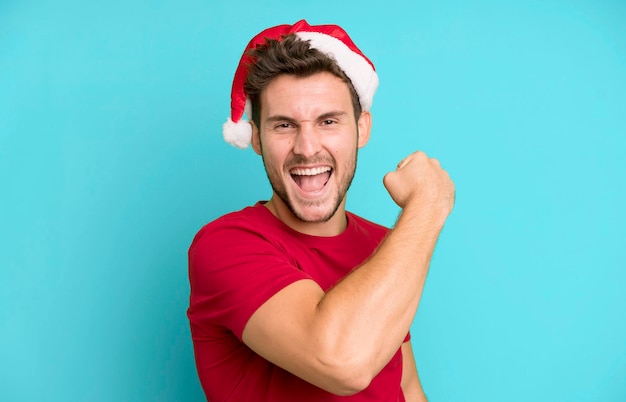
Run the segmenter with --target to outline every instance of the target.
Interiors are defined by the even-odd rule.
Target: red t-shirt
[[[298,280],[313,279],[325,292],[371,255],[389,230],[348,212],[348,227],[342,234],[332,237],[321,237],[306,235],[293,230],[279,220],[260,203],[240,211],[228,214],[204,226],[195,237],[189,250],[189,276],[191,287],[190,306],[188,310],[197,368],[202,386],[209,401],[275,401],[279,402],[330,401],[405,401],[400,386],[402,371],[402,358],[400,349],[385,368],[376,376],[367,389],[349,397],[340,397],[329,393],[293,375],[259,356],[242,342],[242,334],[247,321],[258,308],[281,289]]]

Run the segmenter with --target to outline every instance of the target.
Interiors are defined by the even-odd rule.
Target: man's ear
[[[260,133],[256,125],[253,121],[250,121],[250,122],[252,129],[251,143],[252,147],[257,154],[261,155],[262,151],[261,150]]]
[[[358,126],[358,148],[361,148],[366,145],[369,140],[372,120],[371,112],[367,111],[366,112],[362,112],[357,122]]]

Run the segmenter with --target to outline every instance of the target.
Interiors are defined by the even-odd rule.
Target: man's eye
[[[325,120],[321,123],[324,125],[331,125],[335,123],[335,121],[333,120]]]
[[[284,129],[292,127],[292,125],[288,123],[281,123],[276,125],[276,129]]]

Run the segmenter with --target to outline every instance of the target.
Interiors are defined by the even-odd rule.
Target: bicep
[[[315,317],[318,303],[324,296],[324,292],[316,282],[306,279],[294,282],[284,288],[271,297],[254,312],[244,327],[242,338],[245,344],[262,357],[297,376],[323,389],[332,390],[334,386],[332,378],[325,371],[324,364],[317,358],[320,341],[315,329]]]

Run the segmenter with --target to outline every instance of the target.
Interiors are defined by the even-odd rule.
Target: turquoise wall
[[[441,236],[412,333],[421,379],[431,401],[626,401],[626,75],[626,3],[622,1],[367,1],[342,3],[334,1],[106,1],[1,1],[0,6],[0,401],[199,401],[204,398],[196,376],[187,319],[186,250],[195,232],[207,221],[271,195],[259,158],[250,150],[233,149],[221,140],[221,125],[229,113],[229,86],[241,51],[252,35],[269,26],[305,18],[312,24],[340,23],[376,65],[382,83],[373,106],[373,138],[363,152],[348,203],[350,210],[390,226],[398,211],[380,183],[383,175],[408,153],[419,148],[440,159],[457,184],[457,205]]]

